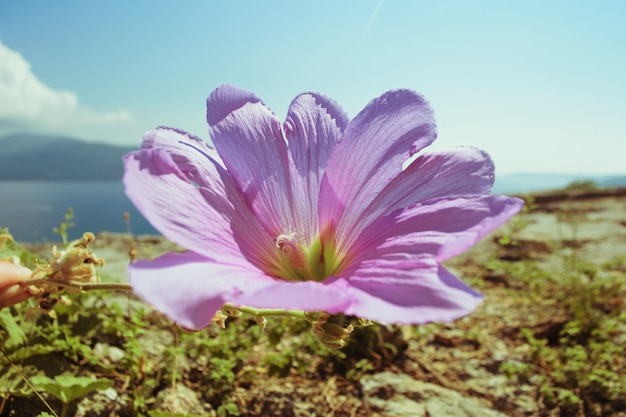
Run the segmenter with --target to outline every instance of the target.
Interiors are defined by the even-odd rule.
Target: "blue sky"
[[[320,91],[338,100],[352,117],[371,99],[392,88],[411,88],[424,94],[434,107],[439,129],[438,150],[468,145],[484,148],[495,160],[498,173],[539,172],[597,174],[626,174],[626,28],[626,1],[534,1],[476,1],[360,0],[300,2],[292,1],[208,1],[164,2],[143,0],[96,2],[58,0],[54,2],[0,0],[0,134],[26,130],[67,134],[93,141],[139,146],[142,133],[158,125],[176,126],[208,139],[203,102],[212,89],[223,83],[233,83],[254,91],[283,119],[292,98],[304,91]]]

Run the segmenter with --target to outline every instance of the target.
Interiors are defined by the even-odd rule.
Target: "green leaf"
[[[34,268],[35,260],[42,260],[37,256],[33,255],[17,243],[11,238],[5,239],[0,239],[0,258],[9,258],[15,256],[20,260],[21,264],[30,268]],[[0,228],[0,235],[6,234],[10,236],[8,229],[4,228]]]
[[[26,335],[19,324],[17,322],[12,314],[10,308],[0,310],[0,326],[4,328],[8,333],[8,337],[3,343],[4,347],[11,349],[23,345],[26,340]]]
[[[113,385],[113,381],[104,378],[96,379],[88,377],[78,377],[70,375],[58,375],[53,380],[45,376],[38,375],[31,378],[31,383],[37,388],[45,391],[53,395],[66,404],[77,399],[84,397],[93,391],[102,390],[109,388]]]

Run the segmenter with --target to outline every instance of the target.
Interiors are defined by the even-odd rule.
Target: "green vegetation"
[[[579,181],[575,181],[567,185],[564,190],[568,192],[584,192],[595,191],[600,188],[594,181],[590,180],[583,180]]]
[[[75,226],[73,222],[74,216],[73,209],[69,207],[67,211],[64,215],[64,220],[59,227],[54,227],[53,230],[54,233],[59,235],[62,239],[63,245],[67,246],[69,242],[68,239],[68,229],[72,228]]]
[[[55,305],[56,319],[37,312],[35,301],[0,310],[0,347],[5,355],[0,358],[0,416],[10,415],[10,410],[32,410],[34,417],[79,415],[81,407],[93,410],[103,406],[101,415],[194,417],[207,416],[272,415],[258,403],[263,394],[253,391],[269,381],[296,386],[303,381],[319,381],[324,388],[339,380],[345,398],[359,398],[361,378],[369,374],[390,369],[453,388],[471,396],[475,388],[464,390],[463,381],[472,379],[464,367],[467,358],[483,360],[492,376],[508,380],[512,386],[528,389],[537,416],[578,416],[601,417],[626,413],[626,254],[598,264],[581,261],[577,231],[585,213],[560,211],[561,229],[574,239],[559,237],[540,246],[521,237],[537,205],[528,197],[526,210],[492,238],[493,253],[486,257],[470,257],[457,263],[467,280],[487,293],[486,307],[505,299],[508,304],[495,310],[479,312],[453,324],[435,324],[411,327],[368,325],[350,317],[334,316],[320,325],[346,343],[341,349],[332,349],[336,341],[321,343],[328,335],[313,332],[309,321],[270,316],[264,323],[251,315],[225,318],[224,329],[215,324],[199,332],[186,332],[130,295],[96,290],[71,295],[72,305]],[[200,404],[179,410],[162,398],[167,391],[182,386],[194,391]],[[10,239],[5,239],[0,246],[0,259],[16,257],[24,264],[33,268],[36,258]],[[507,355],[491,362],[487,359],[494,339],[507,346]],[[482,398],[515,417],[524,415],[506,408],[487,392]],[[70,211],[57,231],[63,240],[72,219]],[[432,358],[436,353],[445,358],[445,371],[439,371]],[[538,253],[560,261],[548,266],[538,261]],[[342,330],[352,326],[355,330],[345,339]],[[97,403],[105,395],[105,406]],[[250,411],[256,403],[256,415]]]
[[[201,393],[201,399],[212,407],[218,417],[241,415],[232,395],[235,384],[250,383],[267,375],[287,376],[291,371],[304,372],[313,357],[319,358],[320,366],[332,367],[345,362],[346,353],[327,348],[318,342],[308,322],[277,318],[268,320],[266,330],[249,316],[227,319],[224,330],[215,325],[199,332],[184,332],[159,314],[146,309],[144,305],[124,295],[87,292],[73,295],[71,305],[55,306],[56,320],[37,311],[33,302],[0,310],[0,337],[5,358],[0,364],[0,395],[5,398],[0,407],[1,416],[8,397],[29,399],[34,397],[42,412],[59,416],[74,415],[79,402],[95,392],[114,387],[121,412],[137,415],[170,415],[168,411],[155,409],[154,394],[163,389],[184,383]],[[3,257],[15,255],[33,268],[35,258],[14,242],[7,240],[1,249]],[[367,334],[369,348],[375,326],[358,329],[349,346],[357,346],[363,334]],[[276,350],[260,358],[256,367],[249,362],[258,345]],[[365,372],[369,366],[363,360],[355,368],[356,372]]]
[[[548,271],[529,259],[511,263],[493,259],[484,264],[487,270],[505,277],[509,286],[527,292],[523,295],[518,292],[513,297],[532,299],[551,314],[559,311],[559,318],[552,317],[557,324],[548,332],[539,332],[529,327],[521,329],[521,336],[528,345],[528,354],[523,361],[515,360],[503,361],[499,370],[508,376],[538,386],[537,400],[541,407],[542,415],[602,416],[626,410],[626,359],[623,354],[626,341],[626,273],[626,254],[599,265],[579,261],[576,250],[581,246],[577,240],[578,224],[585,219],[584,213],[565,210],[557,214],[562,228],[569,228],[574,239],[562,242],[569,250],[554,249],[562,262],[562,268],[556,271]],[[569,189],[588,189],[591,184],[573,184]],[[506,237],[505,242],[516,242],[515,237]],[[521,232],[519,228],[513,230],[513,235]],[[502,238],[497,241],[503,243]]]

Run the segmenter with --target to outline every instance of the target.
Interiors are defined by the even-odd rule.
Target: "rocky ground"
[[[202,393],[202,366],[183,352],[177,359],[182,371],[179,379],[168,386],[160,384],[150,391],[150,408],[188,415],[299,416],[399,416],[476,416],[626,416],[626,399],[619,397],[626,378],[624,352],[626,344],[625,304],[626,262],[626,190],[560,192],[536,196],[528,205],[529,211],[467,253],[449,262],[449,267],[486,295],[485,301],[472,315],[450,324],[378,327],[357,332],[354,343],[347,346],[344,355],[314,352],[303,341],[303,333],[283,334],[279,343],[268,343],[269,334],[261,335],[251,348],[241,338],[241,348],[246,350],[225,395],[232,406],[220,409]],[[100,232],[94,244],[94,252],[107,260],[101,272],[107,278],[124,280],[130,246],[136,248],[138,258],[150,258],[177,247],[161,238],[149,236],[135,237]],[[591,370],[583,367],[595,360],[594,329],[573,331],[571,323],[588,323],[585,314],[595,314],[598,303],[598,314],[615,321],[600,352],[610,364],[604,391],[596,387]],[[147,361],[163,362],[163,347],[178,341],[169,331],[156,330],[154,334],[142,335]],[[579,369],[570,372],[566,359],[573,349],[586,350]],[[268,356],[282,359],[291,351],[288,364],[273,372]],[[588,309],[579,311],[574,300],[591,298]],[[118,384],[110,396],[121,399],[126,388]],[[34,252],[50,250],[42,247],[30,247]],[[220,338],[219,329],[210,334]],[[112,413],[79,415],[116,415]],[[88,402],[83,407],[95,407]]]

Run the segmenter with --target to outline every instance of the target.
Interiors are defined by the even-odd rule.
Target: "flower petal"
[[[124,182],[127,195],[137,208],[156,229],[173,242],[210,258],[227,263],[239,264],[248,262],[245,258],[259,266],[269,261],[265,255],[274,253],[274,243],[262,229],[248,209],[226,172],[181,137],[177,137],[180,141],[180,152],[173,146],[155,149],[144,149],[127,155],[124,160],[125,168]],[[153,136],[170,135],[172,131],[155,131]],[[200,153],[200,158],[194,153]]]
[[[428,103],[421,95],[409,90],[394,90],[386,93],[369,103],[349,124],[342,139],[335,148],[328,163],[322,184],[319,207],[320,213],[320,222],[322,229],[337,224],[339,245],[347,234],[346,227],[350,226],[350,219],[362,213],[373,200],[402,170],[403,163],[411,156],[432,143],[436,137],[436,129],[433,113]]]
[[[228,171],[232,176],[257,219],[265,228],[269,234],[275,237],[282,233],[286,232],[285,228],[295,228],[294,217],[291,205],[292,201],[289,168],[289,158],[287,145],[283,137],[279,121],[265,105],[252,92],[225,84],[213,91],[207,100],[207,120],[210,126],[211,138]]]
[[[322,95],[311,93],[298,95],[291,103],[284,126],[285,133],[294,163],[292,177],[294,211],[296,216],[296,230],[303,234],[306,242],[310,243],[316,236],[318,232],[317,206],[321,180],[331,153],[346,127],[349,120],[342,108],[334,101]]]
[[[483,151],[472,147],[461,147],[450,151],[434,152],[425,152],[421,154],[384,189],[376,198],[371,205],[379,216],[430,199],[441,197],[472,194],[483,195],[489,194],[493,186],[495,175],[495,167],[489,155]],[[384,212],[380,209],[385,206]]]
[[[407,254],[411,258],[433,255],[440,262],[464,252],[484,237],[506,222],[522,208],[523,203],[520,199],[502,196],[456,196],[431,199],[403,210],[399,210],[387,216],[379,218],[364,230],[350,250],[350,258],[345,260],[350,266],[368,259],[378,259],[391,254]]]
[[[382,264],[374,262],[357,270],[349,280],[352,293],[357,300],[344,313],[366,318],[385,324],[401,323],[406,324],[418,324],[437,321],[448,322],[472,312],[482,300],[482,296],[457,278],[443,267],[432,260],[426,263],[422,261],[417,262]]]
[[[217,311],[226,303],[236,299],[237,295],[246,289],[272,280],[256,268],[247,268],[217,263],[193,252],[169,253],[151,261],[134,261],[129,267],[130,281],[134,292],[140,297],[183,327],[191,329],[199,329],[207,326]]]
[[[341,312],[354,300],[350,294],[345,280],[331,278],[323,282],[309,281],[298,282],[278,280],[259,286],[255,290],[248,289],[240,294],[234,302],[240,305],[246,305],[258,308],[271,308],[291,310],[320,311],[325,311],[331,314]]]
[[[205,176],[214,177],[215,165],[224,166],[216,150],[208,145],[204,140],[194,135],[183,130],[164,126],[160,126],[147,132],[143,135],[141,149],[163,149],[172,155],[176,164],[181,171],[186,174],[189,179],[202,185]]]
[[[351,227],[347,229],[346,247],[351,245],[365,227],[372,223],[377,218],[385,216],[395,211],[429,199],[448,196],[478,194],[489,194],[493,185],[495,168],[492,159],[483,151],[470,147],[461,147],[450,151],[421,153],[410,165],[388,184],[364,211],[351,222]]]

